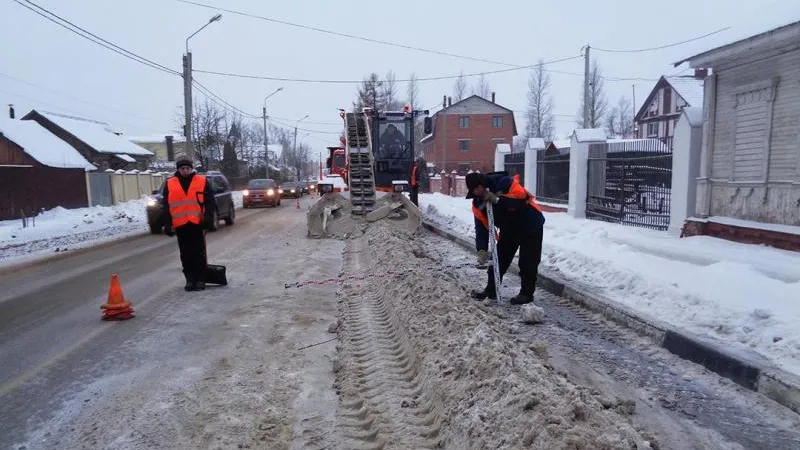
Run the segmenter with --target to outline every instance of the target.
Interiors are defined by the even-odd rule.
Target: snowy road
[[[412,235],[394,230],[385,220],[371,225],[366,234],[343,241],[305,239],[305,197],[301,211],[289,205],[274,209],[240,211],[236,224],[209,235],[211,262],[228,265],[230,286],[194,293],[183,292],[175,241],[162,236],[145,236],[0,276],[0,449],[187,449],[191,448],[344,449],[369,448],[532,449],[721,449],[798,448],[798,415],[660,351],[636,336],[542,293],[537,302],[546,310],[545,323],[531,327],[518,322],[518,307],[486,306],[466,298],[466,290],[486,279],[475,268],[443,269],[440,264],[464,266],[474,257],[448,241],[423,231]],[[111,272],[117,272],[138,317],[119,324],[99,320]],[[286,288],[284,282],[322,281]],[[516,276],[509,277],[505,289],[514,290]]]
[[[3,276],[0,280],[0,403],[0,449],[112,448],[119,449],[171,448],[235,448],[240,444],[283,447],[293,439],[294,421],[310,421],[321,431],[334,419],[321,413],[329,401],[329,411],[335,411],[336,399],[331,368],[336,342],[298,349],[336,336],[326,332],[336,315],[335,286],[311,286],[301,291],[284,289],[284,281],[335,278],[341,268],[341,241],[311,241],[304,238],[305,208],[297,211],[293,204],[271,209],[241,210],[236,224],[208,235],[211,262],[228,265],[230,286],[193,293],[183,292],[175,240],[160,236],[148,236]],[[138,317],[118,324],[99,321],[111,273],[118,272],[126,298],[132,303]],[[312,411],[305,417],[296,416],[296,411]]]

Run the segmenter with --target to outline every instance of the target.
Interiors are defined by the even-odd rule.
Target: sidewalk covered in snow
[[[603,295],[644,314],[657,318],[677,327],[762,354],[783,369],[800,374],[800,274],[800,254],[763,246],[742,244],[701,236],[680,239],[661,232],[584,219],[575,219],[564,213],[546,213],[546,220],[541,270],[581,284],[593,286]],[[424,218],[470,239],[475,235],[469,200],[437,194],[420,195],[420,207]]]

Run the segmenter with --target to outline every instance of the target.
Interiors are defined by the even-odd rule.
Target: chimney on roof
[[[447,98],[448,102],[448,107],[451,106],[452,106],[452,98],[448,96]]]
[[[705,68],[701,69],[697,68],[699,69],[695,69],[694,76],[694,78],[699,80],[703,80],[708,77],[708,69]]]
[[[9,104],[9,115],[10,119],[15,119],[15,112],[13,104]]]
[[[169,135],[165,137],[167,149],[167,160],[170,161],[174,161],[174,149],[173,136]]]
[[[494,103],[495,103],[495,92],[492,92],[491,95],[491,102]]]
[[[447,96],[445,95],[443,95],[443,102],[442,107],[445,108],[447,107]]]

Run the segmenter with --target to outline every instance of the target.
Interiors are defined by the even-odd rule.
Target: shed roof
[[[81,168],[87,170],[95,170],[96,168],[71,146],[34,121],[26,121],[1,118],[0,123],[0,133],[19,146],[30,156],[43,165],[58,168]]]

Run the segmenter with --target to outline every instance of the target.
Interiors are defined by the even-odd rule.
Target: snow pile
[[[696,333],[710,336],[739,348],[754,350],[770,358],[778,365],[789,371],[800,373],[800,306],[800,254],[762,246],[741,244],[702,236],[679,239],[662,232],[588,220],[575,219],[564,213],[546,213],[542,270],[591,288],[607,297],[643,313]],[[470,240],[474,235],[474,224],[469,200],[436,194],[420,195],[420,207],[427,219]]]
[[[124,236],[143,232],[147,230],[146,206],[148,197],[108,207],[99,206],[75,209],[68,209],[57,207],[44,212],[35,218],[28,219],[28,227],[24,227],[21,220],[0,221],[0,264],[9,262],[25,255],[42,252],[56,252],[67,251]]]
[[[633,429],[629,416],[631,408],[618,408],[624,401],[603,401],[608,395],[576,385],[554,370],[546,360],[540,344],[519,341],[512,331],[513,324],[481,309],[476,302],[465,300],[465,293],[451,278],[438,276],[424,268],[439,263],[427,255],[422,242],[416,241],[411,234],[398,231],[385,223],[377,222],[367,229],[369,258],[372,272],[385,272],[386,267],[411,272],[389,284],[378,278],[366,279],[362,291],[382,296],[392,322],[396,322],[412,348],[418,376],[425,380],[423,396],[435,398],[442,405],[441,412],[447,425],[443,434],[454,448],[612,449],[651,449],[647,439]]]
[[[530,324],[543,323],[545,314],[543,308],[540,307],[533,304],[526,304],[521,307],[521,314],[523,322]]]

